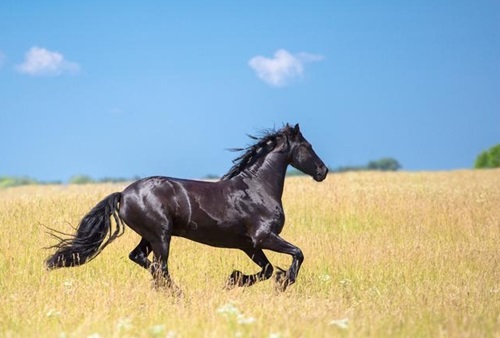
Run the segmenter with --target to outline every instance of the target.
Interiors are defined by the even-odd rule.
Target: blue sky
[[[473,1],[337,1],[333,0],[319,1],[38,1],[4,0],[0,5],[0,175],[28,176],[41,180],[66,180],[74,174],[87,174],[95,178],[161,175],[192,178],[225,173],[236,155],[225,149],[245,146],[251,141],[245,136],[265,128],[280,127],[284,122],[300,123],[303,132],[329,167],[356,165],[387,156],[396,158],[406,170],[450,170],[471,167],[478,153],[500,142],[500,2],[495,0]]]

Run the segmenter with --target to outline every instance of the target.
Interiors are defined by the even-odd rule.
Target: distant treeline
[[[354,171],[396,171],[402,168],[399,162],[393,158],[388,157],[386,158],[382,158],[378,160],[370,161],[365,165],[342,166],[330,168],[329,169],[330,172],[336,172],[338,173]],[[290,176],[295,176],[304,175],[303,173],[295,169],[291,169],[287,174]]]
[[[0,188],[4,188],[11,187],[27,185],[53,185],[64,184],[65,182],[57,180],[55,181],[40,181],[32,178],[26,177],[22,177],[0,176]],[[121,178],[107,177],[99,179],[94,179],[87,175],[77,175],[70,178],[67,183],[70,184],[81,184],[104,183],[116,183],[123,182],[134,181],[141,178],[137,176],[130,178]]]
[[[400,164],[395,158],[388,157],[373,161],[369,161],[366,165],[342,166],[328,169],[332,172],[367,171],[396,171],[402,168]],[[480,153],[477,158],[474,165],[475,169],[488,168],[496,168],[500,167],[500,144],[497,144],[486,150]],[[20,177],[0,176],[0,188],[12,187],[26,185],[37,185],[60,184],[66,184],[62,181],[41,181],[27,177]],[[99,179],[94,179],[87,175],[75,175],[68,180],[67,184],[80,184],[107,183],[132,182],[141,178],[137,176],[129,178],[125,178],[107,177]],[[293,169],[287,172],[288,176],[304,175],[300,171]],[[215,180],[221,177],[217,175],[209,174],[202,178],[204,179]]]
[[[99,179],[94,179],[90,176],[86,175],[76,175],[72,177],[71,177],[68,182],[70,184],[82,184],[103,183],[111,183],[130,182],[135,181],[141,178],[142,177],[137,176],[131,177],[133,178],[111,177],[106,177]]]
[[[382,158],[378,160],[370,161],[365,165],[355,166],[341,166],[333,169],[334,172],[360,171],[396,171],[402,168],[399,162],[395,159],[390,157],[385,157],[387,158]]]
[[[139,175],[129,178],[106,177],[99,179],[95,179],[87,175],[75,175],[68,180],[68,182],[58,181],[41,181],[26,177],[0,177],[0,188],[12,187],[26,185],[37,185],[60,184],[82,184],[105,183],[110,183],[131,182],[140,179]],[[369,170],[388,171],[396,171],[402,168],[398,161],[392,158],[383,158],[378,160],[368,162],[368,164],[359,166],[342,166],[335,168],[330,168],[331,173],[332,172],[363,171]],[[292,176],[304,174],[296,170],[290,170],[287,174]],[[220,177],[216,175],[208,175],[202,178],[205,179],[219,179]]]
[[[0,188],[3,188],[16,186],[27,185],[40,184],[40,182],[34,179],[25,177],[7,177],[3,176],[5,177],[0,177]]]
[[[474,167],[477,169],[483,169],[500,168],[500,144],[497,144],[482,152],[477,156]]]

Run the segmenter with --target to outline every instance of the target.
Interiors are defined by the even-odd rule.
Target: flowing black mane
[[[292,134],[293,128],[288,124],[276,132],[274,129],[262,131],[262,136],[259,137],[248,135],[250,138],[257,141],[256,143],[245,148],[230,149],[234,151],[244,152],[240,156],[233,160],[233,165],[230,169],[220,180],[227,180],[236,176],[254,163],[257,159],[275,149],[278,143],[278,138],[285,135],[287,136]]]

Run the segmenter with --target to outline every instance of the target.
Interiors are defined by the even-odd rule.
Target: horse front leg
[[[265,255],[262,249],[257,249],[254,248],[250,249],[242,249],[262,270],[255,274],[251,275],[247,275],[238,270],[234,270],[230,276],[226,285],[226,289],[231,289],[237,286],[240,287],[245,287],[250,286],[260,281],[268,279],[272,276],[273,271],[273,267]]]
[[[302,251],[297,247],[286,241],[277,235],[272,233],[266,237],[259,242],[259,247],[263,249],[268,249],[276,252],[288,254],[292,256],[292,263],[288,270],[285,270],[278,268],[279,270],[276,275],[276,280],[278,285],[277,288],[280,291],[285,291],[287,287],[295,282],[297,277],[304,258]]]

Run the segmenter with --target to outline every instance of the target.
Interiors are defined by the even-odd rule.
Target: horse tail
[[[108,196],[96,205],[81,221],[76,230],[76,234],[70,235],[51,229],[51,235],[58,239],[59,243],[49,248],[57,248],[55,253],[47,258],[45,262],[48,269],[53,269],[65,267],[71,267],[85,264],[94,258],[109,244],[118,237],[122,235],[124,231],[123,223],[118,213],[119,209],[118,204],[121,198],[121,193],[117,192]],[[116,227],[113,233],[112,229],[111,215],[115,221]],[[60,236],[69,236],[67,239]]]

